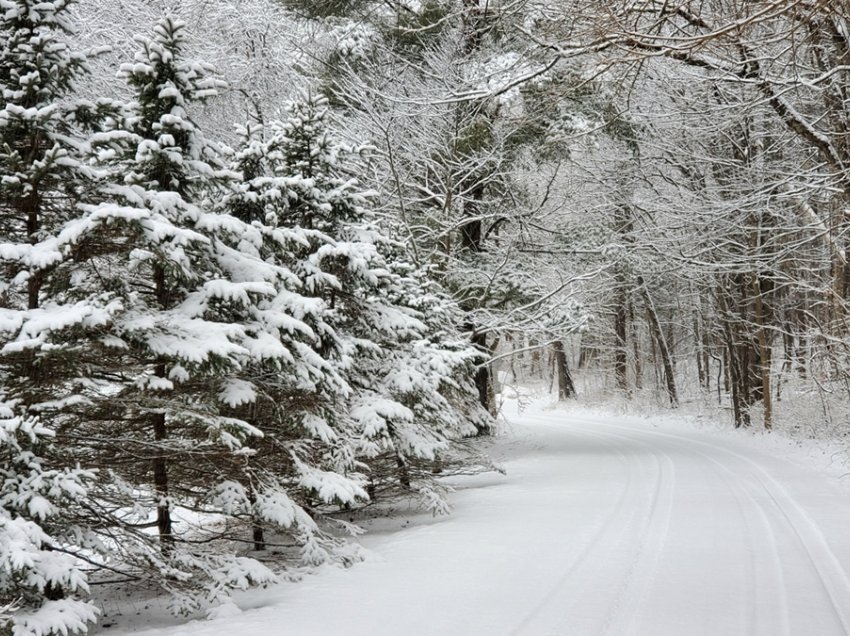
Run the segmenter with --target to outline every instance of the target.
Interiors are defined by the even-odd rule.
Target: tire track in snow
[[[693,452],[715,467],[717,472],[728,486],[735,499],[742,520],[746,529],[746,538],[749,556],[751,583],[745,591],[751,600],[748,604],[750,608],[747,634],[789,635],[790,631],[787,609],[788,605],[786,584],[782,564],[782,556],[778,546],[776,534],[767,509],[764,504],[736,479],[736,474],[721,462],[705,453],[694,450]],[[763,539],[758,545],[767,546],[771,556],[767,561],[767,568],[756,557],[756,537]],[[753,532],[751,517],[755,514],[757,518],[755,522],[760,528],[761,532]],[[762,599],[771,601],[765,604]]]
[[[751,596],[750,630],[746,633],[760,633],[772,635],[790,635],[790,625],[788,615],[787,587],[782,565],[782,557],[778,544],[774,526],[770,521],[770,514],[763,502],[741,483],[733,470],[705,452],[693,451],[715,467],[734,494],[743,520],[748,529],[748,542],[753,580],[747,591]],[[767,568],[761,565],[756,557],[756,537],[763,539],[758,545],[767,546],[771,556]],[[753,533],[750,523],[751,510],[755,511],[761,532]],[[771,602],[765,603],[761,602],[763,598]],[[760,573],[766,569],[768,573]]]
[[[626,469],[624,481],[626,485],[620,493],[615,504],[605,516],[575,559],[565,568],[564,572],[546,594],[509,633],[512,636],[523,634],[540,615],[548,610],[553,603],[564,600],[562,592],[575,576],[577,571],[585,564],[605,537],[612,533],[619,535],[625,534],[632,518],[639,512],[636,506],[634,492],[638,479],[633,479],[633,454],[626,455],[621,446],[612,444],[610,436],[585,430],[573,430],[569,433],[603,442],[617,457],[619,461]]]
[[[632,439],[628,454],[623,451],[622,437],[603,432],[572,429],[569,434],[594,438],[616,453],[627,467],[626,485],[617,503],[594,534],[592,539],[543,598],[510,633],[523,635],[541,615],[551,611],[554,603],[559,602],[555,626],[548,631],[554,636],[569,633],[571,619],[570,612],[589,593],[587,585],[577,596],[571,598],[568,592],[571,585],[575,588],[575,580],[587,581],[599,577],[599,564],[605,562],[605,553],[614,548],[625,548],[635,550],[624,573],[618,572],[621,582],[613,591],[609,604],[609,611],[600,616],[594,633],[620,634],[621,624],[630,620],[631,614],[640,603],[655,574],[669,526],[675,482],[675,471],[672,459],[666,455],[659,457],[651,444]],[[647,474],[652,477],[649,491],[641,489],[641,485],[647,483]],[[640,452],[635,452],[635,446],[640,446]]]
[[[655,477],[650,505],[640,532],[630,566],[617,589],[601,629],[601,633],[616,636],[632,632],[634,628],[634,619],[646,595],[654,582],[669,530],[672,512],[676,482],[674,461],[665,451],[660,454],[650,444],[634,439],[645,448],[653,451],[651,455],[655,465]]]
[[[710,454],[693,447],[691,440],[654,431],[647,431],[674,445],[679,452],[689,453],[701,459],[714,470],[727,486],[734,499],[740,518],[748,555],[747,568],[749,584],[740,591],[749,598],[745,605],[750,608],[747,624],[741,633],[752,634],[785,635],[791,633],[787,610],[787,593],[780,552],[768,509],[742,482],[740,476]],[[766,567],[756,558],[756,545],[767,546],[771,556]],[[626,431],[638,436],[643,432],[604,423],[602,425]],[[753,525],[759,526],[760,531],[754,531]],[[759,602],[763,598],[771,602],[767,603]],[[762,540],[757,544],[756,537]]]
[[[754,475],[767,495],[782,514],[805,552],[830,603],[836,619],[846,635],[850,635],[850,618],[846,608],[850,598],[850,581],[845,570],[823,535],[812,516],[801,507],[781,484],[760,466],[749,458],[730,451],[725,451],[755,468]],[[843,588],[843,601],[837,597],[836,590]]]
[[[845,635],[850,636],[850,618],[847,607],[850,602],[850,578],[813,518],[793,497],[782,484],[778,481],[762,466],[750,458],[720,445],[702,440],[688,439],[659,431],[651,431],[604,423],[606,427],[635,432],[639,431],[658,437],[675,440],[685,444],[693,444],[710,448],[713,452],[732,457],[750,469],[745,473],[739,474],[715,458],[716,463],[725,466],[742,484],[753,483],[740,477],[749,475],[755,479],[759,487],[750,491],[751,498],[766,514],[768,509],[758,500],[757,494],[765,494],[773,503],[774,509],[779,512],[801,547],[823,592],[837,624],[843,631]],[[836,591],[840,589],[841,599]]]

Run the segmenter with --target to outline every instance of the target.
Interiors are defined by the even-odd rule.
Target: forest
[[[485,450],[500,429],[502,396],[510,387],[535,385],[563,400],[628,412],[683,413],[793,437],[847,441],[850,423],[850,2],[832,0],[0,0],[0,634],[35,636],[85,632],[98,622],[93,586],[134,585],[165,594],[174,614],[197,615],[243,589],[279,581],[290,566],[358,562],[352,513],[406,500],[436,515],[450,513],[444,477],[500,470]]]

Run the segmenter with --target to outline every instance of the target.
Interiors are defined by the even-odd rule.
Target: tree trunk
[[[460,230],[461,248],[466,251],[474,253],[479,253],[483,251],[483,224],[480,216],[481,212],[480,207],[484,197],[484,183],[475,186],[470,193],[470,198],[464,203],[464,216],[469,218],[462,223]]]
[[[706,378],[706,383],[705,387],[707,392],[711,390],[710,381],[711,383],[711,360],[714,356],[710,356],[710,344],[707,332],[703,332],[703,339],[702,353],[703,361],[703,366],[705,370]],[[719,385],[719,379],[718,381],[718,387]]]
[[[699,384],[702,389],[708,389],[708,374],[709,372],[704,363],[702,335],[697,314],[695,312],[693,319],[693,329],[696,352],[697,371]]]
[[[37,188],[33,187],[27,196],[17,201],[17,206],[26,219],[26,228],[29,242],[32,246],[38,242],[38,234],[40,227],[40,207],[41,201]],[[27,308],[32,310],[39,308],[39,295],[42,279],[40,272],[30,270],[27,282]],[[26,355],[26,375],[30,382],[29,391],[33,390],[37,384],[39,373],[38,364],[35,350],[28,349]]]
[[[397,453],[396,456],[396,461],[398,472],[399,483],[403,489],[410,490],[411,486],[411,482],[409,470],[407,463],[404,457]]]
[[[678,398],[672,362],[667,343],[667,340],[662,329],[652,300],[644,281],[642,277],[638,276],[637,281],[644,299],[646,306],[648,321],[653,337],[657,344],[663,367],[666,388],[671,405],[675,409],[678,405]]]
[[[36,187],[33,187],[27,196],[20,200],[20,206],[21,212],[26,216],[26,225],[29,243],[34,246],[39,240],[40,218],[40,208],[41,200]],[[28,309],[35,309],[39,307],[39,295],[42,279],[40,272],[31,272],[27,282]]]
[[[541,354],[540,347],[535,339],[529,339],[529,348],[531,348],[530,357],[529,376],[534,377],[543,378],[545,374]]]
[[[746,357],[745,352],[749,349],[739,343],[739,339],[731,321],[733,317],[731,310],[730,303],[727,299],[725,290],[719,289],[717,296],[718,302],[722,315],[721,322],[725,339],[725,361],[727,390],[730,394],[735,428],[749,425],[749,394],[746,379],[748,375]]]
[[[614,357],[614,369],[617,386],[624,394],[628,395],[627,366],[628,366],[627,347],[626,337],[627,333],[627,310],[626,303],[625,282],[619,274],[618,277],[618,288],[616,293],[614,313],[615,346]]]
[[[614,369],[617,386],[625,395],[630,396],[627,377],[628,357],[627,342],[629,297],[628,278],[625,264],[617,264],[615,273],[614,310],[615,351],[614,356]],[[633,241],[632,233],[633,225],[632,209],[628,204],[624,203],[615,207],[614,214],[614,229],[619,239],[626,245],[631,245]]]
[[[553,346],[558,382],[558,390],[559,400],[564,400],[570,398],[576,397],[577,394],[575,388],[568,365],[566,354],[562,340],[555,340]]]
[[[254,546],[254,551],[264,551],[266,548],[266,544],[264,534],[264,528],[259,522],[254,506],[256,505],[257,497],[253,485],[249,483],[248,494],[248,500],[252,507],[252,539]]]
[[[634,370],[634,386],[636,391],[643,389],[643,375],[642,354],[640,344],[640,336],[638,328],[638,324],[635,318],[635,310],[634,303],[629,302],[629,320],[631,327],[631,331],[632,349],[634,360],[633,366]]]
[[[170,504],[168,500],[169,488],[167,465],[163,444],[167,437],[166,420],[165,413],[156,413],[151,416],[154,438],[157,449],[157,454],[152,461],[154,487],[157,497],[156,513],[157,517],[157,525],[161,548],[164,553],[169,553],[174,543],[172,520],[170,512]]]
[[[731,327],[726,322],[725,326],[727,333],[727,373],[731,390],[731,400],[733,412],[733,417],[736,429],[746,424],[745,419],[748,415],[747,406],[743,404],[739,366],[737,361],[735,341]]]
[[[759,356],[759,368],[761,379],[761,396],[763,404],[763,415],[764,429],[772,429],[772,399],[770,385],[771,352],[769,351],[765,320],[765,310],[759,278],[754,277],[755,309],[758,334]]]
[[[151,413],[150,419],[157,453],[152,462],[154,488],[157,496],[157,525],[161,549],[164,554],[170,553],[174,543],[172,518],[170,512],[168,468],[164,441],[168,438],[165,413]],[[160,265],[154,265],[153,272],[156,298],[161,309],[168,309],[169,297],[164,270]],[[155,367],[154,372],[157,377],[166,378],[166,369],[164,364],[158,363]]]
[[[495,391],[493,385],[491,371],[489,363],[482,363],[477,368],[475,372],[474,380],[478,393],[480,403],[489,413],[494,414],[494,405]],[[482,334],[474,333],[471,338],[471,343],[484,353],[490,355],[490,350],[488,347],[486,334]],[[479,434],[486,434],[485,430],[479,430]]]
[[[264,551],[266,548],[266,544],[264,536],[264,530],[262,526],[255,522],[252,529],[252,538],[254,545],[254,551]]]

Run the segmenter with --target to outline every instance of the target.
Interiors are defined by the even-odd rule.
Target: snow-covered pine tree
[[[85,632],[89,623],[96,621],[97,611],[93,605],[78,597],[89,592],[86,577],[73,553],[77,546],[72,543],[78,531],[74,521],[79,515],[66,512],[76,507],[85,496],[87,486],[93,477],[93,473],[77,468],[52,468],[42,456],[49,453],[55,431],[42,424],[37,415],[21,415],[21,404],[14,400],[3,400],[0,404],[0,507],[0,594],[4,605],[11,604],[16,610],[2,617],[0,629],[16,634],[36,636]]]
[[[365,478],[351,461],[329,463],[328,458],[352,458],[351,436],[335,426],[335,410],[347,400],[350,390],[343,376],[335,369],[330,351],[337,338],[324,318],[330,309],[322,299],[302,296],[302,281],[290,271],[298,260],[295,254],[308,248],[312,238],[324,236],[317,231],[278,225],[276,213],[288,209],[288,191],[301,181],[297,175],[284,178],[272,174],[261,126],[248,126],[241,130],[242,146],[232,156],[233,174],[239,176],[228,183],[230,191],[220,202],[221,218],[228,218],[242,229],[232,235],[232,245],[243,257],[256,259],[257,263],[271,264],[288,273],[276,298],[257,308],[253,317],[286,348],[288,359],[284,365],[270,356],[246,360],[234,385],[249,393],[250,399],[239,396],[235,389],[230,413],[248,420],[263,436],[252,442],[252,453],[230,471],[232,479],[216,490],[213,500],[252,523],[252,541],[256,550],[265,548],[267,530],[290,533],[301,547],[303,561],[311,565],[338,558],[347,562],[352,556],[341,542],[312,522],[319,512],[318,507],[332,504],[349,506],[366,499]],[[234,278],[245,273],[232,271]]]
[[[96,340],[101,362],[90,370],[85,395],[91,403],[87,425],[79,431],[88,461],[102,468],[91,502],[111,521],[109,530],[119,545],[115,567],[153,579],[174,595],[174,608],[179,611],[197,610],[201,599],[219,600],[230,588],[271,581],[274,575],[258,562],[238,556],[232,543],[220,541],[244,512],[233,503],[233,479],[253,451],[244,444],[263,435],[236,407],[252,404],[258,394],[243,371],[259,367],[273,373],[297,363],[281,336],[283,326],[293,341],[310,334],[309,327],[294,317],[288,303],[298,301],[289,289],[297,280],[285,267],[239,249],[240,245],[263,244],[267,237],[235,218],[207,212],[207,203],[228,176],[218,163],[213,145],[206,140],[190,116],[191,105],[215,94],[221,83],[211,75],[209,66],[183,58],[185,24],[167,17],[156,26],[152,39],[142,38],[136,59],[120,71],[137,93],[128,118],[93,141],[102,173],[101,202],[85,206],[86,217],[67,229],[64,237],[82,257],[69,264],[65,277],[73,282],[71,293],[88,302],[102,302],[113,309]],[[281,523],[309,536],[313,522],[286,501],[278,501]],[[150,510],[155,513],[156,538],[144,532]],[[304,374],[322,375],[321,361],[310,360]]]
[[[319,439],[329,431],[352,442],[335,446],[325,469],[346,474],[360,462],[369,468],[372,492],[390,484],[421,492],[430,507],[442,510],[445,504],[432,487],[431,471],[439,453],[448,453],[451,441],[476,432],[476,423],[485,427],[487,415],[475,405],[474,393],[464,380],[478,355],[453,330],[456,308],[422,273],[409,265],[402,246],[390,240],[369,217],[369,193],[360,189],[355,178],[359,169],[357,154],[330,135],[327,99],[314,94],[288,105],[285,119],[272,125],[269,141],[263,147],[255,140],[241,153],[243,173],[263,167],[253,180],[250,199],[243,194],[232,202],[244,213],[296,232],[303,240],[295,247],[291,267],[304,281],[305,293],[323,301],[329,307],[316,351],[331,361],[345,379],[349,390],[345,400],[334,403],[332,411],[320,415],[323,426],[310,432]]]
[[[202,598],[221,599],[230,588],[271,581],[272,573],[256,561],[238,555],[232,542],[246,525],[270,524],[295,536],[310,563],[327,558],[326,537],[296,497],[298,491],[317,490],[322,501],[350,501],[367,496],[357,480],[315,468],[314,454],[322,455],[322,447],[296,455],[299,438],[281,434],[293,426],[291,412],[310,411],[346,392],[345,384],[313,346],[323,327],[324,302],[298,294],[299,280],[286,265],[291,244],[306,240],[282,229],[210,210],[235,175],[220,166],[215,147],[205,139],[189,114],[193,104],[214,94],[219,85],[206,66],[183,58],[185,25],[168,17],[157,25],[152,39],[142,38],[136,61],[121,68],[137,95],[127,120],[93,140],[102,172],[101,203],[84,205],[85,218],[67,227],[62,237],[80,256],[64,272],[74,297],[113,308],[95,341],[101,362],[89,369],[83,393],[92,405],[78,435],[89,463],[102,467],[91,501],[110,522],[110,531],[120,546],[115,567],[153,579],[174,595],[176,610],[194,611]],[[155,514],[156,538],[142,531],[152,510]]]
[[[67,382],[76,372],[74,357],[47,336],[53,330],[69,330],[98,319],[87,308],[68,305],[62,297],[63,283],[50,277],[66,254],[57,248],[57,234],[66,222],[79,215],[76,203],[90,184],[81,160],[87,130],[100,124],[103,115],[115,109],[108,99],[96,104],[74,99],[74,83],[87,71],[86,56],[70,47],[69,0],[4,0],[0,6],[0,275],[0,517],[0,604],[17,608],[0,619],[0,630],[35,635],[84,631],[97,614],[93,606],[81,598],[87,591],[86,579],[74,557],[86,532],[86,514],[79,508],[93,473],[75,467],[54,437],[65,422],[60,412],[71,403]]]

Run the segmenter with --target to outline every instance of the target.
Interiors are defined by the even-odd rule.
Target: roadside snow
[[[152,636],[315,635],[423,636],[632,634],[652,636],[713,635],[850,634],[850,479],[840,479],[846,468],[820,447],[771,436],[696,427],[670,417],[643,419],[603,415],[580,410],[531,407],[520,414],[511,402],[512,432],[496,442],[492,452],[508,472],[454,479],[453,515],[439,519],[418,515],[378,522],[360,540],[370,556],[350,571],[328,567],[302,581],[245,593],[212,620],[135,632],[123,627],[102,629],[102,633]],[[162,617],[150,615],[151,624],[162,624]]]

